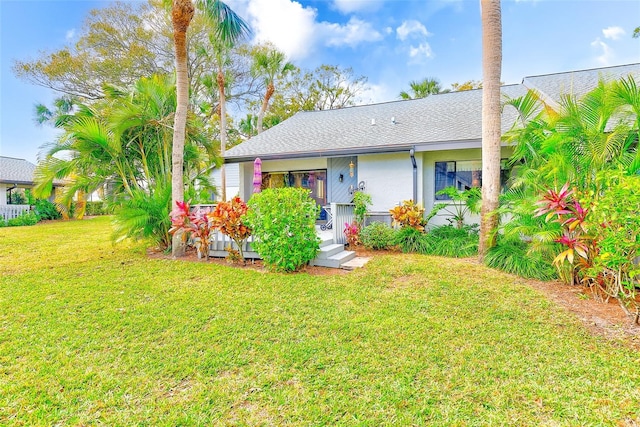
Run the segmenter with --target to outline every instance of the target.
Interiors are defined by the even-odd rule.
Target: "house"
[[[24,212],[30,209],[29,205],[23,205],[15,204],[15,195],[18,191],[22,191],[33,188],[34,184],[34,173],[37,166],[24,159],[0,156],[0,218],[7,220],[19,216]],[[55,180],[54,185],[54,193],[50,198],[52,201],[55,193],[55,187],[62,185],[62,181]]]
[[[397,101],[325,111],[300,112],[276,126],[227,151],[225,162],[239,165],[239,195],[246,200],[252,195],[253,161],[259,157],[262,161],[263,187],[297,186],[310,189],[313,198],[321,205],[351,202],[354,189],[360,189],[370,194],[373,202],[372,213],[383,219],[389,209],[405,200],[412,199],[423,205],[428,212],[438,200],[437,191],[453,184],[462,189],[481,185],[481,121],[482,89],[433,95],[419,100]],[[611,80],[632,74],[640,82],[640,63],[620,66],[525,77],[521,84],[502,86],[502,96],[513,98],[523,95],[530,89],[536,90],[543,99],[553,107],[564,94],[582,95],[595,87],[599,79]],[[506,107],[502,114],[502,132],[509,130],[516,119],[516,110]],[[507,159],[511,153],[510,147],[502,146],[502,158]]]

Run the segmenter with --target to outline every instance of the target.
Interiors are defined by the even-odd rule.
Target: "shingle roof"
[[[276,126],[227,151],[225,159],[230,162],[249,160],[259,157],[264,159],[303,156],[325,156],[361,152],[395,151],[412,147],[439,144],[444,146],[448,143],[481,140],[482,118],[482,89],[434,95],[419,100],[398,101],[332,110],[309,112],[300,112]],[[538,91],[544,91],[553,99],[571,89],[578,95],[595,86],[600,75],[606,72],[608,76],[617,78],[630,72],[640,75],[640,63],[626,66],[526,77],[521,84],[501,87],[503,96],[517,97],[525,94],[529,87],[535,86]],[[502,131],[508,130],[514,122],[516,113],[514,109],[505,109],[502,118]]]
[[[33,184],[35,165],[27,160],[0,156],[0,182],[12,184]]]

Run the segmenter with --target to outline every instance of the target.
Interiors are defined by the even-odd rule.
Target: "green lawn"
[[[346,275],[275,274],[240,270],[211,264],[147,259],[141,245],[111,245],[109,218],[0,229],[0,425],[277,425],[400,425],[511,425],[629,425],[640,422],[640,354],[620,344],[590,335],[578,320],[511,276],[459,260],[405,255],[378,257],[362,269]]]

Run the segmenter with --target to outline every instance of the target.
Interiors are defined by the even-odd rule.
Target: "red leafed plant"
[[[213,227],[231,238],[236,244],[239,250],[240,258],[244,263],[244,256],[242,247],[251,234],[251,229],[243,222],[248,209],[247,204],[238,197],[234,197],[230,202],[222,202],[218,203],[214,211],[208,214],[208,218],[211,220]]]
[[[360,243],[359,236],[360,231],[358,225],[355,220],[350,224],[345,221],[345,226],[344,233],[347,239],[347,243],[348,243],[350,247],[354,247]]]
[[[207,216],[210,212],[209,208],[197,208],[192,211],[188,202],[182,202],[176,201],[176,206],[170,214],[172,226],[168,233],[173,234],[179,231],[183,232],[182,237],[184,241],[191,237],[198,252],[199,256],[203,256],[208,260],[209,252],[208,248],[211,234],[213,228]]]

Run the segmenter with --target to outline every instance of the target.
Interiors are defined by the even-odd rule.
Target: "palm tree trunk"
[[[495,243],[495,237],[499,219],[496,213],[500,191],[501,117],[500,98],[500,84],[502,57],[502,40],[501,9],[500,0],[481,0],[482,42],[483,84],[482,119],[482,201],[479,252],[479,258],[482,263],[487,252]]]
[[[275,87],[271,81],[267,86],[267,88],[263,102],[258,116],[257,127],[257,131],[259,135],[263,130],[263,119],[265,114],[268,107],[268,104],[275,90]]]
[[[174,38],[176,70],[176,81],[177,101],[173,133],[172,164],[172,209],[178,201],[182,202],[184,198],[183,163],[187,113],[188,109],[188,85],[187,52],[186,33],[194,13],[194,8],[191,0],[173,0],[172,9],[172,21],[174,29]],[[174,233],[172,248],[172,256],[184,256],[185,248],[181,233]]]
[[[227,139],[226,130],[227,126],[226,117],[226,108],[225,85],[225,78],[221,66],[220,66],[217,77],[217,81],[219,88],[220,119],[220,154],[223,159],[226,151],[226,143]],[[222,162],[221,171],[221,197],[223,201],[227,201],[226,188],[226,181],[225,164]]]

